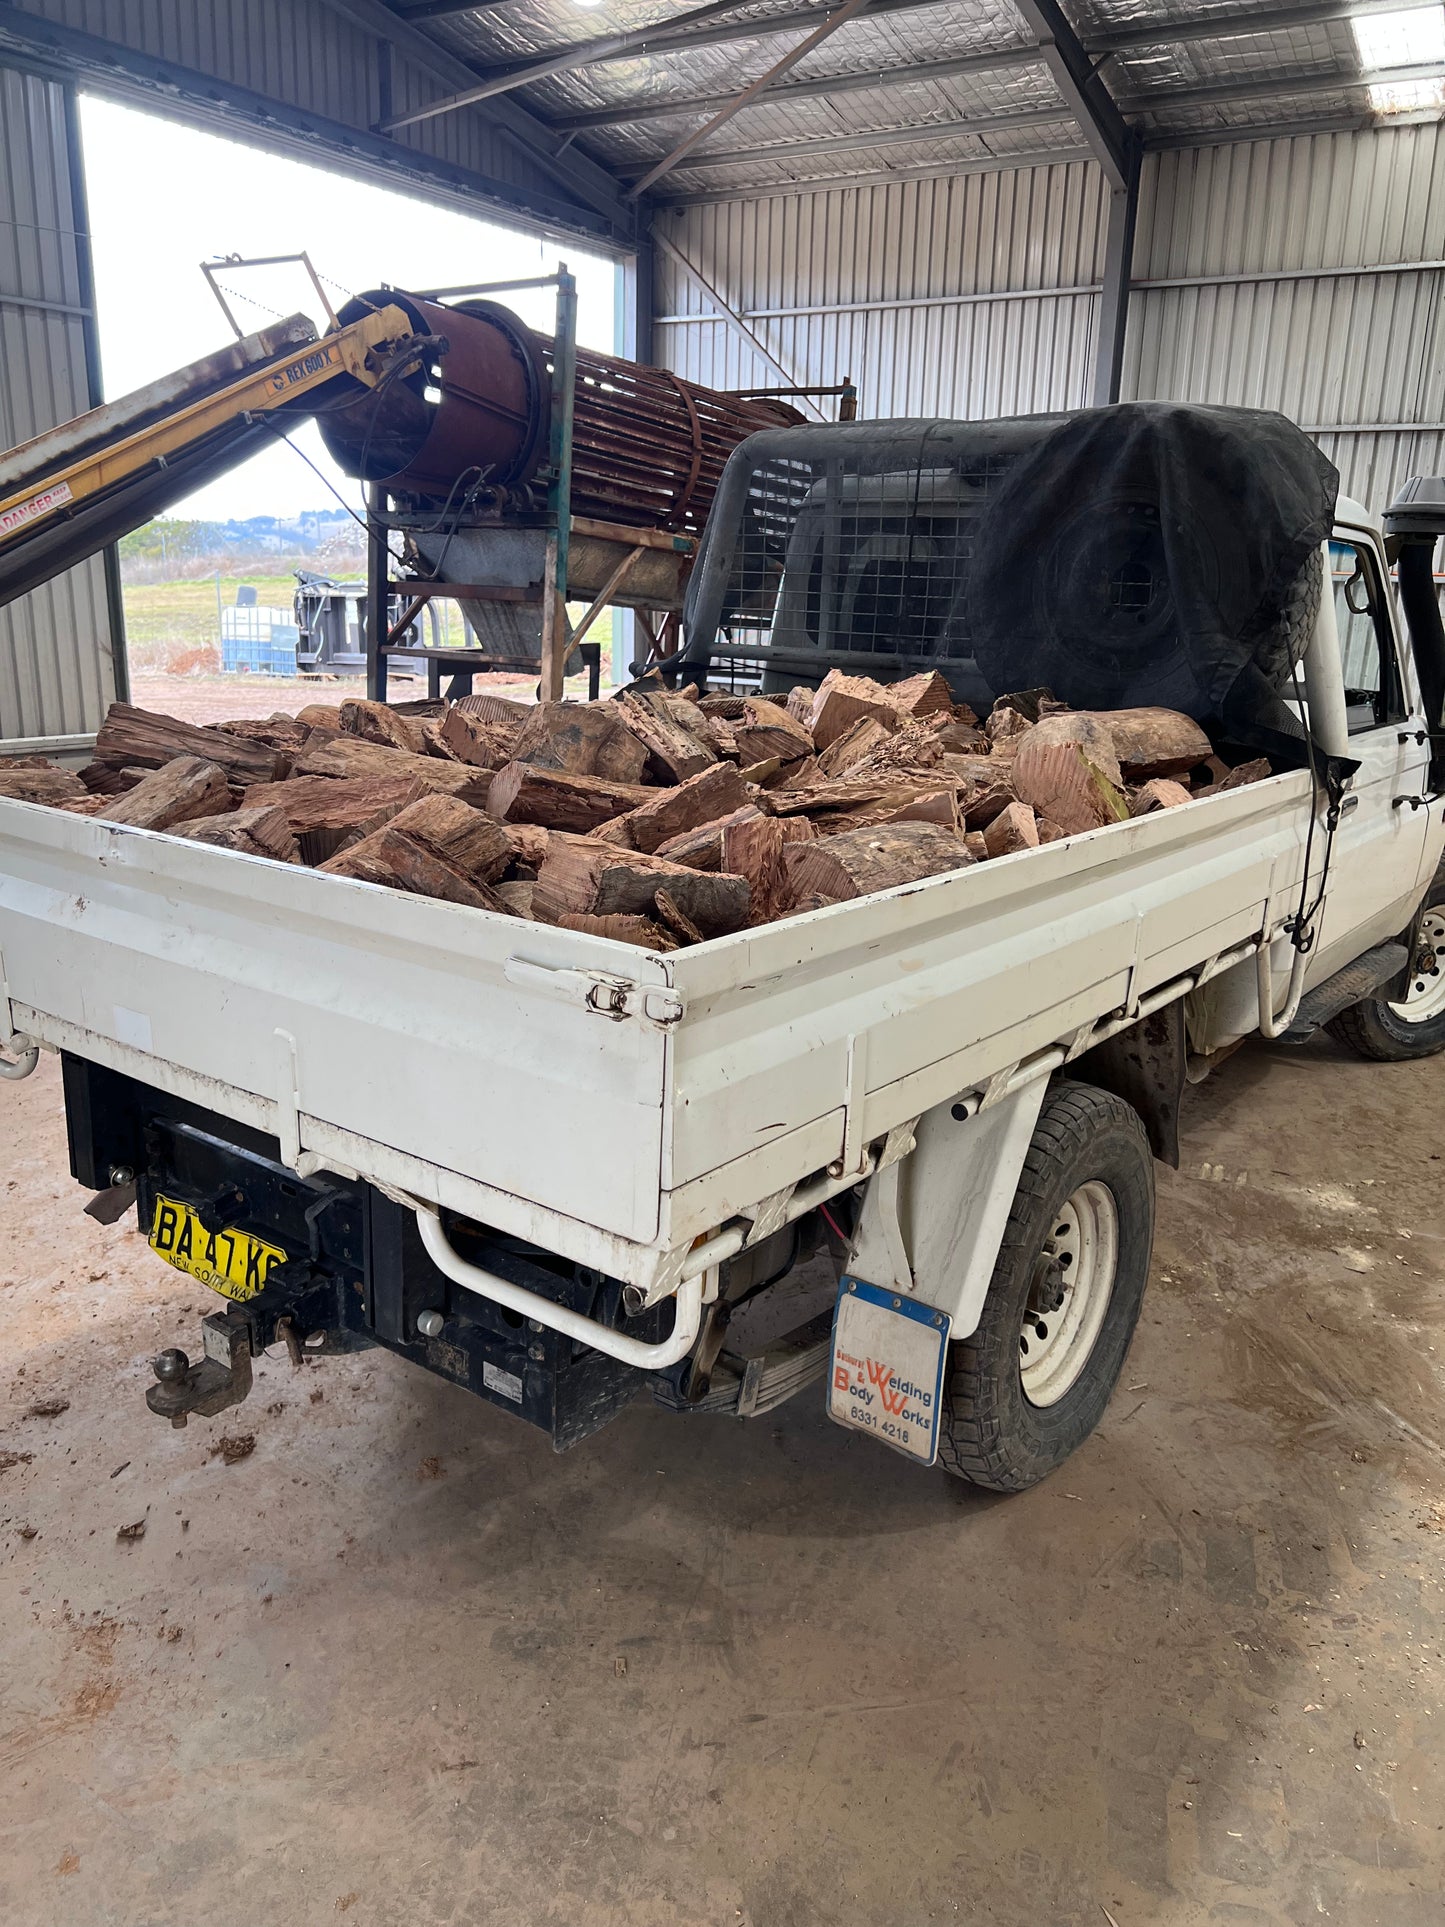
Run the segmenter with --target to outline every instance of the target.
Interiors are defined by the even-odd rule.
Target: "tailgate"
[[[364,1157],[369,1145],[480,1183],[490,1191],[645,1244],[658,1234],[663,1106],[669,1043],[665,1021],[611,1021],[586,1004],[591,971],[667,990],[665,963],[584,935],[491,915],[10,800],[0,800],[0,991],[11,1000],[13,1026],[276,1134],[335,1156],[350,1144],[366,1170],[401,1169],[397,1160]],[[428,1181],[424,1194],[476,1211],[477,1195]]]

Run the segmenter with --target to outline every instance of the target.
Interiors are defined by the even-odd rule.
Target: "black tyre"
[[[1392,1062],[1428,1057],[1445,1049],[1445,874],[1438,873],[1426,901],[1410,977],[1401,1000],[1368,999],[1339,1014],[1326,1025],[1331,1034],[1366,1060]]]
[[[1046,1477],[1090,1435],[1106,1408],[1130,1345],[1146,1284],[1153,1241],[1155,1201],[1152,1157],[1142,1122],[1123,1100],[1090,1086],[1063,1080],[1049,1090],[1025,1160],[979,1326],[970,1337],[952,1345],[945,1388],[940,1462],[954,1475],[995,1491],[1020,1492]]]

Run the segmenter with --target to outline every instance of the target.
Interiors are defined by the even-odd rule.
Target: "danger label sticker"
[[[828,1413],[837,1423],[870,1433],[910,1458],[932,1465],[937,1455],[944,1368],[951,1321],[947,1315],[898,1293],[887,1292],[863,1281],[847,1277],[842,1281],[835,1320],[828,1395]]]
[[[69,483],[61,482],[32,497],[0,511],[0,535],[9,534],[23,526],[44,516],[72,499],[72,491]]]

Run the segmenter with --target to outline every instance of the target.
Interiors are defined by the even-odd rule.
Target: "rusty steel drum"
[[[524,507],[526,492],[546,463],[550,426],[552,343],[499,304],[472,300],[448,307],[392,290],[368,292],[341,309],[341,324],[387,301],[404,308],[417,328],[443,342],[407,373],[356,401],[318,417],[326,447],[343,470],[396,494],[443,502],[473,481],[483,482]],[[803,419],[782,401],[746,400],[685,381],[669,371],[578,348],[574,407],[572,513],[635,526],[697,532],[705,519],[728,455],[750,433]]]

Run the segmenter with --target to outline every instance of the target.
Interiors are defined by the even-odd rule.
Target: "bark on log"
[[[648,759],[648,750],[621,719],[615,704],[562,702],[536,704],[517,737],[511,759],[582,776],[593,775],[615,782],[640,784]]]
[[[473,880],[489,884],[496,881],[510,865],[516,852],[512,836],[494,818],[454,798],[432,795],[411,802],[391,820],[390,827],[427,845],[450,866]]]
[[[364,741],[418,755],[427,753],[421,725],[380,702],[359,698],[349,698],[339,705],[338,721],[342,731]]]
[[[57,765],[43,768],[20,767],[0,761],[0,796],[32,802],[55,805],[67,799],[77,801],[86,797],[88,792],[80,776]]]
[[[846,675],[837,670],[830,670],[818,688],[811,715],[811,728],[816,749],[821,753],[859,721],[871,717],[880,721],[884,728],[896,728],[902,720],[899,711],[889,700],[882,686],[871,678]]]
[[[104,811],[106,821],[152,830],[164,830],[176,823],[227,813],[234,807],[225,772],[217,765],[194,756],[180,756],[152,772],[123,796],[114,800]]]
[[[254,786],[246,791],[246,807],[280,807],[299,846],[303,863],[320,865],[355,834],[368,835],[425,792],[410,775],[342,780],[325,777],[292,778],[278,784]]]
[[[1228,770],[1217,782],[1196,793],[1200,795],[1214,795],[1227,792],[1267,778],[1274,773],[1267,759],[1261,758],[1252,760]]]
[[[510,880],[497,883],[494,887],[496,895],[509,913],[529,920],[533,918],[533,895],[535,888],[535,881]]]
[[[583,834],[614,817],[629,812],[656,793],[642,786],[611,783],[599,777],[579,777],[521,762],[511,762],[492,777],[487,802],[488,813],[502,821],[536,823],[548,829]]]
[[[226,814],[180,822],[170,826],[170,833],[189,840],[298,865],[303,860],[297,840],[291,831],[284,811],[277,806],[259,807],[249,806]]]
[[[649,800],[629,812],[624,820],[633,848],[653,853],[665,842],[720,819],[750,804],[754,800],[736,766],[730,763],[715,763],[674,788],[648,791]]]
[[[787,847],[783,855],[793,899],[816,894],[837,902],[863,896],[972,864],[974,860],[963,838],[936,824],[914,823],[862,829]]]
[[[205,726],[229,736],[249,740],[290,754],[302,749],[309,732],[307,726],[288,714],[277,712],[265,719],[248,718],[228,720]]]
[[[702,931],[682,910],[670,892],[660,885],[655,894],[654,902],[657,914],[674,940],[687,944],[705,941]]]
[[[293,776],[323,776],[340,780],[363,778],[383,779],[403,775],[417,780],[428,790],[455,795],[479,808],[486,801],[492,774],[459,762],[454,764],[423,755],[378,746],[340,732],[333,736],[314,731],[292,769]]]
[[[513,758],[513,747],[520,732],[510,723],[479,718],[455,706],[442,718],[438,728],[439,740],[444,748],[459,761],[478,768],[493,770],[501,767]]]
[[[112,703],[96,739],[95,760],[116,768],[137,767],[155,769],[180,756],[195,757],[222,768],[229,780],[241,785],[277,780],[287,774],[288,754],[271,747],[124,703]]]
[[[1179,712],[1154,706],[1095,713],[1108,732],[1126,780],[1133,782],[1155,777],[1177,777],[1186,775],[1197,765],[1207,761],[1212,752],[1208,737],[1195,721]]]
[[[332,857],[320,866],[320,872],[344,876],[478,909],[506,911],[502,900],[485,884],[466,877],[425,844],[387,825],[348,849]]]
[[[553,836],[539,874],[533,905],[538,913],[555,921],[568,912],[599,914],[644,914],[654,910],[656,891],[661,885],[683,912],[707,937],[741,928],[748,916],[750,894],[745,878],[696,871],[646,853],[620,851],[586,838]]]
[[[318,730],[340,733],[339,707],[333,704],[313,703],[303,706],[296,714],[295,721],[309,730]]]
[[[1039,846],[1039,833],[1033,810],[1026,803],[1014,802],[1007,805],[990,823],[982,833],[987,857],[992,858]]]
[[[654,854],[697,870],[715,872],[721,870],[722,835],[727,825],[760,817],[764,813],[751,803],[727,817],[670,839],[658,847]]]
[[[644,915],[616,914],[603,915],[567,912],[558,919],[560,927],[636,945],[652,951],[669,952],[677,947],[675,940],[663,926],[653,919]]]
[[[626,726],[647,749],[651,772],[663,783],[680,783],[718,760],[712,748],[689,733],[671,714],[665,702],[655,695],[641,695],[625,691],[612,700]]]

